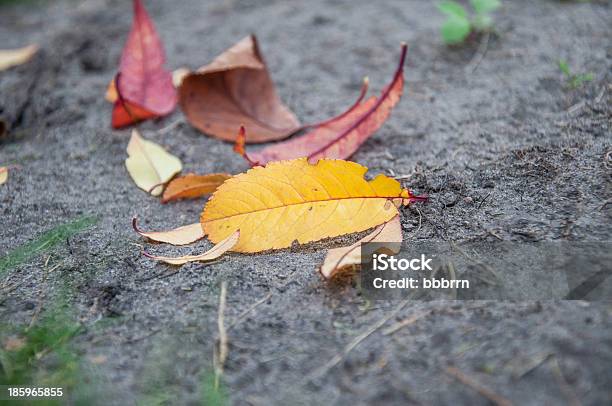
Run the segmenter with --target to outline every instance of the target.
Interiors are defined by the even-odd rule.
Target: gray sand
[[[428,309],[432,313],[389,337],[376,331],[322,377],[308,382],[306,378],[389,312],[397,303],[367,303],[354,285],[328,285],[316,272],[328,248],[355,241],[356,235],[258,255],[230,254],[212,265],[188,264],[169,277],[172,268],[140,256],[142,246],[153,253],[176,254],[205,250],[207,241],[185,249],[148,244],[132,231],[129,221],[136,214],[145,229],[164,229],[196,221],[205,200],[163,205],[134,186],[124,167],[129,130],[110,130],[110,106],[102,97],[115,68],[131,21],[131,6],[125,0],[84,1],[29,2],[0,6],[0,49],[40,42],[43,51],[30,63],[0,74],[0,109],[14,120],[14,132],[0,144],[0,164],[20,164],[0,191],[0,256],[54,227],[86,213],[99,216],[98,225],[52,250],[51,265],[61,264],[42,284],[45,254],[4,274],[0,283],[24,282],[0,302],[0,320],[28,324],[44,291],[43,309],[58,290],[68,288],[70,301],[86,329],[73,343],[85,361],[103,354],[107,360],[94,366],[103,402],[129,405],[142,397],[153,369],[173,396],[172,405],[199,400],[199,376],[212,368],[220,280],[228,283],[227,323],[271,292],[272,296],[229,331],[229,354],[223,378],[232,403],[239,404],[487,404],[488,399],[443,371],[453,365],[476,381],[518,404],[571,404],[575,397],[588,406],[612,401],[612,327],[609,303],[570,301],[515,303],[493,302],[412,302],[388,324]],[[429,1],[232,1],[220,2],[152,0],[145,2],[165,43],[169,68],[199,67],[246,35],[256,33],[280,95],[304,123],[328,118],[352,103],[366,74],[375,93],[391,79],[403,40],[409,44],[405,95],[389,120],[352,158],[374,172],[409,176],[404,184],[416,193],[429,193],[431,202],[402,210],[404,238],[428,241],[503,240],[611,240],[610,101],[612,14],[610,2],[508,1],[496,16],[499,35],[490,37],[484,58],[472,73],[480,41],[450,49],[442,45],[438,30],[443,18]],[[144,136],[167,147],[185,163],[185,172],[242,172],[249,167],[228,145],[190,128],[179,109],[169,117],[140,126]],[[593,72],[594,80],[577,89],[567,88],[557,65],[561,57],[577,72]],[[553,358],[520,377],[524,365],[549,353]],[[181,120],[169,133],[157,131]]]

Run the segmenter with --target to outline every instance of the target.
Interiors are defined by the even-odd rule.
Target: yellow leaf
[[[145,252],[144,255],[155,260],[161,261],[171,265],[182,265],[189,262],[200,261],[210,261],[216,259],[235,246],[239,239],[240,231],[236,231],[228,237],[220,242],[203,254],[175,257],[154,256]]]
[[[142,138],[137,130],[133,130],[131,138],[127,148],[128,157],[125,162],[128,171],[134,181],[138,187],[148,192],[151,191],[152,196],[159,196],[163,189],[161,185],[167,182],[179,172],[182,170],[182,164],[180,160],[166,151],[159,145]]]
[[[203,175],[189,174],[174,179],[169,183],[164,191],[162,199],[162,203],[166,203],[175,200],[189,198],[197,198],[212,193],[226,180],[231,178],[231,174],[219,173]]]
[[[172,80],[174,87],[178,89],[182,83],[184,78],[189,74],[191,73],[191,69],[184,67],[182,67],[177,69],[172,72]]]
[[[35,55],[39,48],[36,44],[33,44],[22,48],[11,50],[0,50],[0,71],[2,71],[15,66],[23,64],[27,62]]]
[[[133,218],[132,223],[134,230],[140,235],[153,241],[167,243],[174,245],[183,245],[190,244],[200,239],[204,238],[204,233],[200,223],[196,223],[176,228],[176,229],[166,231],[150,232],[146,232],[139,229],[137,223],[137,219]]]
[[[379,242],[402,243],[402,231],[399,216],[396,216],[388,222],[379,226],[370,234],[350,246],[337,248],[329,250],[320,269],[321,274],[326,278],[330,279],[340,271],[345,268],[352,265],[356,265],[361,263],[361,243]]]
[[[8,179],[8,167],[0,167],[0,185],[5,184]]]
[[[118,99],[118,95],[115,82],[115,81],[114,77],[109,83],[105,94],[105,98],[108,102],[112,103],[115,103]]]
[[[223,183],[211,197],[200,218],[205,233],[214,244],[221,241],[236,231],[240,230],[240,240],[232,251],[251,252],[289,247],[293,242],[304,243],[369,229],[390,220],[398,214],[397,206],[408,203],[411,197],[408,190],[402,189],[398,181],[380,174],[370,182],[363,178],[368,169],[356,163],[340,160],[323,159],[312,165],[304,158],[294,160],[273,162],[264,167],[256,167],[243,174],[237,175]]]

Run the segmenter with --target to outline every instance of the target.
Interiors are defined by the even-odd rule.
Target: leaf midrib
[[[389,200],[403,197],[402,196],[400,191],[400,195],[394,196],[359,196],[343,197],[328,199],[321,199],[290,203],[278,206],[248,211],[242,213],[234,214],[214,219],[202,221],[202,224],[210,223],[215,221],[226,220],[235,217],[257,213],[272,210],[294,206],[319,203],[326,202],[333,202],[343,200],[366,199],[380,199]]]

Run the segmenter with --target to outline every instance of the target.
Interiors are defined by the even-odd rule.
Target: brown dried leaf
[[[359,264],[361,263],[361,244],[372,242],[389,242],[402,243],[402,231],[399,216],[395,216],[393,219],[379,226],[370,234],[350,246],[337,248],[329,250],[320,269],[321,274],[327,279],[331,279],[346,267]]]
[[[189,122],[201,131],[223,140],[234,141],[236,137],[236,129],[243,125],[249,129],[247,143],[258,143],[282,139],[299,129],[300,124],[297,118],[281,101],[277,94],[258,46],[255,35],[245,38],[219,56],[211,63],[184,77],[183,81],[179,89],[179,102]]]

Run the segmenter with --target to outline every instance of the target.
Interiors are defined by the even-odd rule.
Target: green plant
[[[202,377],[200,390],[201,392],[202,406],[224,406],[229,404],[227,389],[222,382],[217,386],[215,383],[215,377],[214,373],[207,372],[209,373],[204,373]]]
[[[0,259],[0,276],[10,269],[32,259],[36,256],[44,252],[48,252],[58,244],[64,242],[69,238],[97,223],[98,218],[89,216],[83,216],[66,223],[53,228],[31,241],[17,248],[9,253],[4,257]]]
[[[567,82],[571,88],[576,88],[580,87],[585,83],[593,80],[593,73],[573,73],[569,67],[568,63],[564,60],[559,60],[559,68],[565,77]]]
[[[501,6],[501,0],[469,0],[474,14],[471,18],[465,7],[453,0],[447,0],[438,4],[438,9],[448,17],[441,28],[441,34],[443,39],[446,44],[457,44],[463,42],[472,31],[482,32],[491,30],[493,26],[493,19],[490,14]]]
[[[8,325],[0,325],[0,385],[17,385],[51,387],[62,387],[67,393],[80,384],[81,372],[81,359],[71,344],[71,340],[82,331],[81,325],[73,321],[63,298],[55,302],[51,308],[43,313],[38,321],[32,327]],[[61,404],[60,400],[47,399],[35,402],[41,406]],[[16,401],[15,404],[24,404],[24,401]]]

